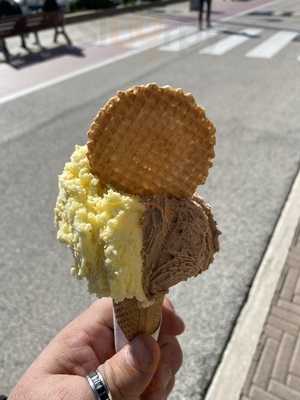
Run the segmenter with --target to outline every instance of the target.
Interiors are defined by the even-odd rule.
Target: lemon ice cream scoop
[[[62,173],[59,177],[59,192],[55,209],[55,221],[58,229],[57,238],[71,248],[75,262],[71,269],[73,275],[80,279],[87,278],[89,291],[95,293],[98,297],[109,296],[118,301],[128,298],[134,298],[143,303],[148,303],[142,284],[142,227],[141,222],[144,212],[144,205],[134,196],[124,195],[102,184],[97,177],[91,173],[88,159],[87,158],[87,146],[76,146],[70,161],[66,164]]]

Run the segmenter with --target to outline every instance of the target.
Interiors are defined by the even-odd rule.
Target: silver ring
[[[101,373],[97,370],[90,373],[86,376],[88,382],[94,394],[96,400],[112,400],[112,398],[108,387]]]

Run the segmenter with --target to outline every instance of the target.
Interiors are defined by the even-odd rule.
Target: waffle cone
[[[92,171],[103,183],[130,194],[140,195],[167,194],[173,196],[187,198],[192,196],[198,185],[205,182],[214,157],[215,129],[213,125],[206,117],[204,109],[198,105],[192,95],[180,89],[175,89],[168,86],[160,87],[155,84],[148,84],[134,87],[125,91],[120,91],[104,105],[95,118],[88,132],[88,156]]]
[[[164,296],[159,296],[154,303],[150,306],[145,308],[135,299],[125,299],[124,301],[117,303],[113,302],[115,316],[117,321],[125,336],[130,341],[136,336],[140,334],[147,334],[152,335],[158,328],[160,324],[161,318],[161,312],[162,304]]]

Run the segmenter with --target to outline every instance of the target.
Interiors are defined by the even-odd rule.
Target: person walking
[[[207,28],[211,28],[211,18],[210,20],[211,10],[212,0],[199,0],[199,28],[202,29],[203,27],[203,19],[204,3],[206,3],[206,24]]]
[[[20,5],[13,0],[0,0],[0,18],[13,17],[21,17],[23,14]],[[20,34],[21,44],[21,48],[22,46],[25,50],[27,48],[26,45],[25,38],[24,34]],[[2,42],[2,47],[7,51],[4,39],[2,39],[3,43]]]
[[[44,4],[42,9],[44,13],[47,13],[56,12],[60,10],[60,6],[58,5],[57,0],[45,0]],[[58,28],[56,25],[54,28],[55,32],[54,33],[54,43],[57,43],[57,38],[59,33]]]

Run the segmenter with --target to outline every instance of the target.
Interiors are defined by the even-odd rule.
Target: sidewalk
[[[269,314],[246,381],[242,393],[243,393],[242,400],[247,400],[251,399],[260,400],[293,400],[300,399],[300,285],[300,223],[298,226],[285,266],[282,276],[278,284]]]
[[[277,224],[252,286],[249,296],[241,312],[212,383],[205,398],[207,400],[300,400],[300,206],[300,171],[297,176]]]

